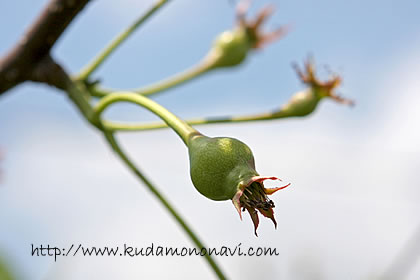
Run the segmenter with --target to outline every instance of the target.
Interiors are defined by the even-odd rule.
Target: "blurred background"
[[[232,246],[277,248],[280,256],[262,257],[216,257],[217,261],[230,279],[420,279],[419,245],[420,241],[420,127],[420,2],[412,0],[332,1],[284,1],[274,1],[276,12],[264,27],[273,29],[284,24],[292,24],[292,31],[283,39],[250,56],[242,67],[214,73],[158,96],[154,99],[182,118],[253,113],[274,109],[287,101],[293,93],[304,88],[290,66],[292,62],[302,63],[309,53],[314,56],[321,78],[329,77],[324,65],[343,76],[344,82],[338,91],[343,95],[356,101],[356,107],[349,108],[327,100],[308,118],[254,123],[201,126],[199,130],[210,136],[227,136],[241,139],[253,149],[259,174],[279,177],[293,185],[274,196],[277,231],[269,220],[261,219],[258,238],[254,236],[252,223],[247,214],[241,222],[230,201],[214,202],[200,195],[190,182],[187,151],[177,135],[169,130],[119,134],[119,138],[136,162],[184,216],[209,247]],[[82,243],[86,246],[121,246],[125,243],[138,247],[156,246],[193,247],[192,243],[152,195],[137,181],[108,147],[101,135],[86,123],[63,93],[43,85],[27,83],[0,97],[0,148],[2,152],[0,194],[0,261],[19,279],[216,279],[201,257],[64,257],[57,259],[31,256],[31,244],[67,247],[74,243]],[[226,0],[208,1],[174,0],[162,9],[107,61],[95,75],[107,86],[118,88],[135,88],[161,79],[193,65],[205,55],[216,36],[233,25],[235,2]],[[55,47],[52,54],[72,73],[76,73],[111,39],[151,5],[154,1],[92,1],[76,19]],[[46,0],[0,1],[0,54],[4,54],[17,40],[45,4]],[[107,117],[120,120],[149,121],[158,119],[136,106],[118,105],[107,111]],[[249,16],[269,2],[255,0]]]

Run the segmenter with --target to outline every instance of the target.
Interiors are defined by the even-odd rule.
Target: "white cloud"
[[[378,88],[378,92],[382,94],[376,98],[376,111],[382,116],[378,120],[377,125],[379,128],[374,139],[382,145],[397,151],[406,152],[420,152],[420,112],[419,108],[420,100],[420,62],[418,49],[408,49],[401,60],[400,58],[394,65],[388,67],[392,69],[384,80],[384,84]],[[420,44],[412,44],[415,46]]]
[[[212,202],[199,195],[190,182],[185,148],[172,131],[164,131],[120,137],[126,148],[199,233],[209,246],[236,246],[240,241],[244,246],[272,246],[278,248],[281,256],[262,258],[218,258],[231,278],[251,279],[251,275],[276,275],[290,279],[295,273],[291,268],[296,259],[309,253],[326,276],[333,279],[345,274],[361,278],[374,271],[381,270],[391,260],[417,222],[418,204],[405,198],[404,190],[394,186],[403,174],[408,184],[418,175],[404,169],[412,163],[410,158],[401,158],[391,153],[389,159],[394,170],[390,171],[373,144],[363,146],[360,139],[351,147],[365,147],[361,150],[349,149],[348,143],[338,141],[346,131],[338,128],[334,130],[318,125],[316,119],[311,119],[297,129],[288,129],[289,124],[279,123],[202,128],[210,134],[229,134],[247,142],[255,152],[259,173],[281,177],[294,185],[274,197],[279,228],[276,232],[269,220],[262,219],[258,239],[253,236],[251,223],[246,215],[241,223],[230,202]],[[150,243],[178,246],[192,246],[188,239],[151,195],[144,189],[106,148],[97,135],[86,135],[76,127],[70,132],[60,124],[51,122],[44,125],[46,129],[19,144],[21,153],[19,168],[25,171],[25,177],[10,178],[2,195],[8,201],[0,207],[16,218],[14,223],[23,223],[27,220],[38,220],[38,226],[33,226],[26,237],[12,236],[13,232],[6,232],[6,236],[23,252],[30,242],[49,242],[67,245],[73,242],[80,242],[92,245],[119,245],[125,242],[147,247]],[[49,266],[50,279],[78,279],[96,271],[91,277],[104,279],[145,277],[193,279],[204,274],[209,280],[213,277],[203,260],[196,258],[155,258],[138,259],[110,258],[88,258],[62,259],[55,263],[50,259],[38,259],[38,265]],[[33,257],[20,256],[21,266],[28,266]],[[45,145],[46,138],[56,140]],[[368,149],[374,150],[366,157]],[[7,227],[10,220],[2,222]],[[311,135],[310,130],[318,131]]]

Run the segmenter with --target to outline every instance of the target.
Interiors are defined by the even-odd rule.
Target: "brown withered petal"
[[[277,191],[288,187],[290,183],[284,186],[279,187],[275,188],[265,188],[262,181],[269,180],[281,180],[276,177],[267,177],[255,176],[241,186],[235,195],[232,199],[233,203],[239,214],[242,220],[241,209],[244,211],[247,210],[249,214],[254,225],[254,232],[257,237],[257,230],[259,223],[258,212],[260,212],[263,216],[271,219],[277,228],[277,223],[274,217],[274,213],[272,208],[275,208],[273,201],[268,199],[267,195],[271,195]]]
[[[271,4],[270,4],[261,9],[257,15],[256,18],[250,26],[251,26],[255,29],[257,29],[271,16],[274,11],[274,6]]]
[[[272,209],[273,208],[270,208],[267,210],[262,209],[258,208],[259,212],[265,217],[270,218],[273,222],[275,226],[276,229],[277,227],[277,223],[274,217],[274,213]]]
[[[257,41],[253,47],[256,49],[260,49],[266,45],[277,40],[278,40],[283,37],[288,33],[289,29],[288,25],[283,27],[281,27],[273,31],[263,34],[261,33],[258,35],[259,37]]]
[[[244,1],[246,0],[238,2],[240,3],[237,5],[236,14],[237,22],[240,27],[246,28],[251,36],[255,41],[251,47],[255,49],[259,49],[266,45],[283,37],[288,33],[289,26],[277,28],[276,30],[269,32],[265,32],[261,31],[262,26],[267,19],[271,16],[274,11],[274,5],[268,5],[261,9],[257,14],[254,20],[246,20],[246,14],[250,6],[250,1]]]
[[[257,237],[257,230],[259,223],[259,219],[258,214],[256,210],[250,207],[245,207],[245,208],[248,212],[254,225],[254,232]]]
[[[318,88],[323,89],[326,94],[326,96],[340,103],[352,106],[354,105],[354,101],[342,97],[335,93],[335,89],[342,83],[341,77],[335,74],[328,80],[324,82],[320,81],[315,75],[314,64],[313,60],[310,56],[304,63],[304,68],[303,72],[295,62],[293,66],[300,80],[305,84],[313,88]]]

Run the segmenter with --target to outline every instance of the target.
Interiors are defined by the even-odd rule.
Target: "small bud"
[[[329,80],[325,82],[321,82],[316,78],[313,64],[309,59],[305,64],[305,73],[301,71],[297,65],[293,65],[298,75],[302,82],[309,86],[309,88],[303,91],[297,93],[283,106],[279,112],[284,116],[290,117],[291,116],[306,116],[313,112],[317,106],[320,100],[326,97],[334,100],[340,103],[350,105],[354,105],[353,101],[338,96],[335,92],[335,88],[339,86],[341,82],[341,78],[339,76],[335,75]]]
[[[241,218],[241,208],[248,211],[254,224],[256,234],[259,221],[256,209],[266,217],[270,218],[276,226],[276,223],[273,213],[274,203],[266,197],[272,194],[276,191],[288,186],[271,189],[264,188],[263,181],[267,179],[278,180],[276,177],[262,177],[256,172],[253,154],[248,146],[239,140],[232,138],[220,137],[212,138],[201,135],[190,138],[189,144],[190,173],[193,184],[200,193],[210,199],[215,200],[227,200],[231,199]]]
[[[223,67],[228,67],[235,66],[243,62],[250,50],[261,48],[265,45],[282,37],[286,32],[286,28],[280,28],[274,31],[267,33],[262,32],[260,29],[265,20],[270,16],[273,11],[273,6],[267,6],[260,11],[254,20],[246,20],[245,15],[248,8],[247,2],[243,1],[239,3],[237,10],[237,23],[234,29],[224,32],[217,37],[214,42],[211,50],[206,59],[212,63],[212,68]]]

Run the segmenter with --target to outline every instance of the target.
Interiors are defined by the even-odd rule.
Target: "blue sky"
[[[246,142],[254,152],[260,174],[280,177],[293,185],[274,197],[278,227],[275,232],[268,221],[262,221],[258,239],[253,237],[250,219],[239,220],[230,202],[212,202],[199,195],[190,182],[186,149],[172,131],[158,131],[123,135],[119,137],[136,161],[187,218],[209,246],[271,246],[281,251],[281,256],[262,258],[218,258],[219,262],[231,278],[251,279],[255,274],[264,279],[344,279],[377,279],[392,262],[405,242],[418,227],[419,211],[418,169],[420,165],[420,110],[420,26],[418,1],[273,1],[277,11],[267,23],[267,29],[290,23],[293,28],[285,38],[250,56],[242,67],[214,73],[158,96],[156,100],[181,117],[192,117],[251,113],[275,109],[303,87],[290,66],[292,62],[302,63],[309,53],[315,57],[321,77],[327,77],[323,64],[341,74],[344,82],[339,92],[357,102],[352,109],[325,100],[310,118],[262,123],[198,127],[202,132],[211,136],[231,136]],[[46,86],[27,83],[0,97],[0,148],[6,152],[2,165],[3,177],[0,187],[0,248],[22,279],[101,279],[168,278],[195,279],[205,273],[204,280],[214,278],[200,258],[144,258],[138,259],[102,258],[75,258],[58,260],[30,257],[30,243],[49,243],[64,246],[77,242],[93,245],[119,245],[124,242],[146,247],[152,242],[170,246],[191,246],[189,240],[149,193],[131,175],[112,154],[99,134],[86,124],[63,94]],[[205,1],[179,0],[168,4],[111,57],[95,75],[108,87],[132,88],[158,80],[195,64],[205,55],[215,36],[233,25],[234,10],[230,0]],[[53,50],[54,57],[72,73],[76,73],[115,35],[150,5],[153,1],[103,1],[92,2],[70,27]],[[19,37],[47,1],[22,0],[0,2],[0,53],[4,53]],[[156,120],[153,116],[134,106],[122,105],[110,109],[106,117],[123,120]],[[418,263],[406,279],[419,279],[420,268]],[[250,15],[269,1],[254,1]]]

